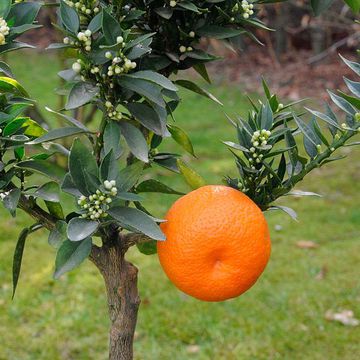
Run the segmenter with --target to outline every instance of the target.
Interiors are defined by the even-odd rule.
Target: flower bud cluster
[[[79,32],[77,35],[77,37],[78,41],[72,40],[68,37],[66,37],[63,39],[63,43],[67,45],[80,46],[82,46],[87,52],[91,51],[92,38],[91,37],[92,34],[90,30],[88,28],[87,30]]]
[[[262,130],[258,130],[253,133],[251,140],[252,145],[253,145],[250,149],[251,155],[251,159],[250,157],[249,161],[252,165],[251,168],[255,169],[254,163],[258,163],[257,164],[261,163],[261,161],[264,155],[262,154],[263,150],[263,149],[259,148],[267,145],[267,142],[271,134],[270,130],[263,129]]]
[[[6,21],[1,16],[0,18],[0,45],[4,45],[6,42],[5,36],[9,35],[10,28],[8,26]]]
[[[105,57],[110,60],[112,60],[112,64],[108,66],[107,71],[107,76],[111,77],[115,75],[124,74],[122,73],[127,73],[131,70],[136,68],[137,65],[136,62],[133,62],[130,60],[124,55],[122,50],[125,46],[126,45],[122,36],[118,36],[117,39],[117,43],[121,45],[121,48],[114,56],[112,52],[109,51],[105,53]]]
[[[1,192],[0,195],[0,199],[2,202],[5,198],[6,197],[9,195],[9,192]]]
[[[241,8],[239,4],[240,3],[236,3],[232,9],[232,13],[238,13],[240,10],[242,13],[242,15],[244,19],[248,19],[250,16],[254,14],[253,7],[254,9],[254,5],[246,0],[242,0],[241,4]]]
[[[122,114],[119,110],[118,112],[115,107],[110,101],[106,101],[105,104],[106,110],[108,117],[117,120],[121,120],[122,118]]]
[[[89,197],[81,196],[78,200],[78,205],[86,212],[82,214],[82,218],[88,218],[86,219],[97,220],[106,217],[107,215],[106,211],[109,209],[109,205],[117,194],[118,190],[117,189],[115,180],[106,180],[103,184],[103,190],[98,189],[95,194],[90,195]]]
[[[89,15],[93,15],[99,13],[100,9],[97,4],[98,4],[98,0],[65,0],[66,4],[76,9],[78,13],[89,16]]]

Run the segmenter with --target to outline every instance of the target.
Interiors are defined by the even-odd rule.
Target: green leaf
[[[12,6],[10,11],[6,19],[8,23],[11,23],[11,26],[14,27],[20,26],[26,24],[32,24],[36,18],[41,7],[41,3],[31,2],[24,2],[20,3],[17,3]]]
[[[128,207],[115,207],[108,210],[108,214],[116,220],[121,226],[128,227],[132,228],[146,235],[155,240],[165,240],[165,236],[162,232],[159,227],[153,219],[149,216],[143,212],[137,209]]]
[[[106,155],[111,151],[113,151],[113,153],[116,159],[120,157],[122,153],[122,149],[120,143],[120,138],[121,134],[119,125],[114,121],[110,120],[106,126],[104,131],[103,138],[103,145],[104,155]]]
[[[238,29],[216,26],[218,25],[206,25],[196,31],[198,35],[205,37],[208,37],[216,39],[225,39],[235,37],[240,35],[244,33],[244,29]]]
[[[3,45],[0,45],[0,54],[4,54],[8,52],[25,48],[30,48],[34,49],[35,47],[31,45],[25,43],[14,41],[13,42],[7,43]]]
[[[14,189],[12,189],[7,196],[3,199],[3,203],[4,207],[8,210],[13,217],[15,217],[16,213],[16,209],[18,205],[20,198],[21,194],[21,190],[16,188]]]
[[[241,145],[230,141],[224,141],[223,143],[231,148],[245,152],[251,152],[248,149]]]
[[[76,217],[70,220],[68,224],[67,231],[67,236],[70,241],[80,241],[85,239],[89,237],[95,233],[97,231],[99,224],[98,222],[82,218]]]
[[[348,79],[345,77],[344,76],[344,80],[348,88],[356,97],[360,98],[360,82],[356,82]]]
[[[17,166],[21,168],[40,173],[58,182],[62,181],[63,177],[64,177],[65,173],[64,169],[57,165],[46,160],[34,159],[30,160],[26,160],[18,163]]]
[[[64,214],[62,206],[59,202],[55,202],[44,200],[46,206],[50,214],[54,217],[60,220],[63,219],[64,219]]]
[[[59,194],[60,190],[58,183],[54,182],[48,182],[37,189],[34,194],[37,197],[39,197],[47,201],[54,202],[59,202],[60,200]]]
[[[193,69],[206,81],[210,84],[211,84],[211,80],[209,76],[207,71],[206,66],[204,63],[193,64]]]
[[[359,76],[360,76],[360,63],[355,62],[348,60],[342,56],[340,55],[341,58],[347,66],[351,69]]]
[[[117,178],[118,174],[118,165],[115,158],[113,151],[111,150],[104,158],[101,163],[100,170],[101,179],[102,181],[109,180],[114,180]]]
[[[338,91],[339,95],[347,101],[353,106],[358,109],[360,109],[360,99],[356,97],[350,96],[339,90]]]
[[[93,17],[89,24],[87,28],[93,33],[91,34],[93,34],[100,30],[102,26],[102,23],[103,15],[101,10],[95,17]]]
[[[85,133],[85,131],[84,130],[77,127],[66,127],[62,128],[58,128],[50,131],[44,135],[28,143],[28,144],[33,145],[51,141],[68,137],[83,133]]]
[[[63,191],[76,197],[80,197],[82,195],[80,191],[76,188],[76,186],[73,181],[71,177],[70,173],[67,173],[64,178],[62,183],[61,186],[62,191]]]
[[[316,148],[316,145],[320,144],[320,142],[318,138],[314,132],[309,125],[305,123],[302,119],[295,115],[294,116],[295,122],[296,122],[299,128],[303,134],[305,138],[309,140],[309,142],[313,144]]]
[[[6,19],[6,18],[9,13],[11,7],[12,1],[10,0],[2,0],[0,3],[0,17],[4,19]]]
[[[331,6],[334,0],[311,0],[311,5],[315,15],[319,15],[326,10]]]
[[[118,81],[119,85],[138,94],[160,106],[165,108],[165,103],[162,96],[161,91],[162,88],[158,85],[152,82],[143,79],[133,78],[128,75],[122,75]]]
[[[120,122],[119,125],[121,129],[122,135],[123,135],[130,150],[136,158],[146,163],[150,162],[149,161],[148,154],[148,146],[146,141],[142,133],[139,129],[132,125],[126,122]]]
[[[319,118],[327,123],[331,126],[341,130],[342,129],[338,124],[336,120],[329,116],[320,112],[313,110],[310,109],[305,107],[305,109],[315,116]]]
[[[7,76],[5,77],[11,77],[12,79],[13,75],[13,74],[9,66],[5,62],[1,61],[0,62],[0,72],[4,74],[5,75]]]
[[[70,151],[69,162],[69,170],[73,181],[76,186],[83,194],[87,196],[91,194],[91,185],[88,178],[87,174],[91,175],[97,178],[98,176],[98,169],[95,157],[93,155],[89,149],[78,139],[75,140]]]
[[[148,241],[137,243],[136,245],[138,249],[142,254],[147,255],[152,255],[157,253],[157,241],[153,240],[149,241]]]
[[[261,128],[263,129],[270,130],[272,126],[273,122],[273,115],[271,107],[268,101],[267,101],[265,105],[261,107]]]
[[[168,127],[169,130],[173,139],[189,153],[195,157],[196,157],[194,151],[193,146],[190,139],[184,130],[183,130],[179,127],[172,125],[169,124]]]
[[[174,82],[174,83],[182,87],[192,91],[196,93],[206,97],[212,100],[218,104],[222,106],[224,105],[213,95],[206,90],[199,87],[199,86],[192,82],[188,80],[178,80]]]
[[[58,249],[65,240],[67,240],[67,233],[66,235],[67,229],[67,224],[64,220],[60,220],[56,222],[55,227],[51,230],[49,234],[48,241],[49,245],[50,245],[55,248]]]
[[[102,14],[103,14],[102,19],[102,27],[104,35],[109,45],[116,44],[117,42],[117,37],[122,35],[122,31],[120,25],[115,18],[106,11],[103,11]]]
[[[61,117],[71,124],[83,130],[85,131],[83,132],[90,132],[90,130],[84,125],[79,121],[67,115],[53,110],[48,107],[45,107],[46,110],[51,113]]]
[[[181,159],[177,159],[177,165],[179,169],[185,180],[192,189],[196,189],[206,185],[206,183],[204,179],[195,171],[186,165]]]
[[[74,9],[65,3],[65,1],[61,1],[60,6],[60,15],[62,22],[67,30],[68,30],[72,33],[77,35],[80,25],[80,20],[78,15],[75,9]]]
[[[312,192],[297,190],[293,190],[285,194],[283,195],[285,196],[313,196],[322,197],[322,195]]]
[[[0,77],[0,91],[6,93],[11,93],[18,94],[27,98],[29,97],[29,96],[25,89],[14,79],[7,77]]]
[[[163,193],[167,194],[184,195],[184,193],[175,190],[157,180],[153,179],[149,179],[142,182],[136,187],[136,192],[140,193],[144,192],[148,192]]]
[[[25,244],[26,239],[30,232],[30,228],[26,228],[21,231],[21,232],[18,238],[13,257],[12,273],[13,275],[13,286],[12,299],[14,298],[18,282],[21,269],[23,255]]]
[[[332,100],[338,107],[351,116],[354,116],[356,112],[356,111],[352,105],[346,100],[343,98],[329,91],[328,92]]]
[[[90,83],[86,82],[79,82],[74,85],[70,91],[67,102],[65,106],[65,110],[70,110],[75,109],[84,105],[88,103],[92,100],[97,96],[99,92],[99,88]]]
[[[89,238],[82,241],[73,242],[69,240],[65,240],[59,249],[57,253],[55,264],[55,269],[54,278],[56,279],[65,273],[72,270],[78,266],[90,255],[92,244],[92,240],[93,239]]]
[[[196,5],[191,2],[186,0],[182,0],[182,1],[177,3],[177,6],[181,7],[187,10],[200,14],[200,12],[197,7]]]
[[[290,216],[293,220],[298,221],[297,215],[295,211],[294,210],[290,208],[285,206],[281,206],[277,205],[278,206],[273,206],[268,209],[269,211],[276,210],[280,210],[284,212]]]
[[[163,125],[158,115],[154,109],[144,103],[137,103],[129,103],[127,106],[132,116],[133,116],[144,126],[148,129],[152,131],[156,134],[162,136],[169,136],[169,133],[167,132],[165,124]]]
[[[126,167],[120,171],[116,180],[117,186],[119,192],[126,192],[130,190],[137,182],[139,178],[143,171],[144,165],[142,162],[138,161],[138,162],[134,163],[131,165]]]
[[[145,70],[141,71],[140,71],[126,75],[127,77],[146,80],[154,83],[162,87],[171,91],[175,91],[179,90],[177,88],[169,79],[162,75],[153,71]]]

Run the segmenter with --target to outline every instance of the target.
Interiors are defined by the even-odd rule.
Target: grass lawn
[[[160,267],[156,256],[145,257],[133,249],[128,256],[140,269],[139,284],[142,301],[135,342],[136,360],[181,360],[185,359],[208,360],[288,359],[295,360],[355,360],[360,358],[360,327],[347,327],[325,319],[325,311],[349,309],[360,319],[360,287],[359,283],[360,241],[360,173],[359,150],[353,147],[342,150],[348,155],[346,159],[315,171],[299,188],[324,194],[322,198],[288,198],[281,202],[292,207],[298,212],[300,222],[295,222],[284,214],[272,213],[267,214],[272,236],[273,247],[271,260],[264,274],[251,291],[236,299],[221,303],[204,303],[188,297],[178,291],[166,278]],[[102,279],[90,262],[84,263],[81,268],[68,274],[58,281],[52,279],[55,252],[47,243],[47,234],[42,232],[30,238],[26,246],[21,277],[15,301],[11,301],[11,259],[17,236],[23,225],[31,225],[31,220],[23,213],[13,220],[1,208],[0,258],[0,360],[101,360],[107,358],[107,339],[108,319]],[[214,103],[191,93],[183,93],[184,103],[176,113],[176,122],[191,135],[199,159],[186,158],[211,184],[220,183],[223,175],[236,173],[231,155],[219,140],[234,140],[234,131],[225,119],[222,109]],[[58,103],[52,92],[56,85],[56,57],[44,58],[25,52],[9,59],[14,66],[15,73],[42,107],[49,105],[56,109]],[[221,87],[211,89],[224,103],[227,113],[245,113],[248,106],[241,89]],[[146,203],[156,216],[162,216],[176,196],[148,195]],[[155,174],[169,185],[184,191],[189,190],[180,178],[160,169],[154,169]],[[301,249],[295,245],[300,240],[311,240],[320,245],[315,249]],[[170,139],[165,149],[182,152]],[[318,276],[320,272],[326,274],[321,280]]]

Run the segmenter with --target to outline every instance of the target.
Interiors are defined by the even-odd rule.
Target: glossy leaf
[[[112,217],[122,226],[129,227],[134,229],[146,235],[155,240],[165,240],[165,236],[162,232],[159,227],[152,218],[143,212],[137,209],[128,207],[115,207],[108,210],[108,214]]]
[[[146,163],[149,161],[148,154],[148,146],[143,134],[139,129],[129,123],[125,122],[120,122],[119,125],[121,129],[121,132],[125,139],[128,146],[135,157],[142,161]]]
[[[168,194],[183,195],[183,193],[175,190],[166,185],[159,181],[154,179],[148,179],[150,180],[146,180],[141,183],[136,187],[136,191],[139,193],[144,192],[148,192],[163,193]]]
[[[58,183],[54,182],[48,182],[41,186],[35,191],[34,195],[43,199],[47,201],[54,202],[59,202],[60,200],[59,194],[60,190]]]
[[[14,298],[18,282],[21,269],[23,254],[25,246],[26,239],[30,232],[30,228],[26,228],[21,231],[21,232],[18,238],[13,257],[12,271],[13,277],[12,275],[13,287],[12,298]]]
[[[195,155],[192,143],[190,139],[184,130],[181,129],[181,128],[174,125],[168,125],[169,132],[170,132],[173,139],[188,152],[195,157]]]
[[[55,263],[55,267],[54,278],[56,279],[65,273],[72,270],[77,267],[90,255],[92,245],[92,241],[91,237],[81,241],[72,242],[74,241],[66,240],[64,241],[58,250]]]
[[[196,189],[205,185],[206,185],[205,181],[196,171],[192,169],[181,160],[177,158],[177,163],[178,167],[186,182],[192,189]]]
[[[96,232],[99,225],[98,222],[90,220],[77,217],[75,217],[70,220],[68,224],[67,231],[67,236],[70,241],[80,241],[85,239],[89,237],[95,233]]]
[[[72,180],[76,186],[83,194],[87,196],[92,193],[91,188],[92,187],[87,174],[90,174],[97,178],[98,174],[98,169],[95,157],[93,155],[89,149],[77,138],[74,142],[70,152],[69,161],[69,168]]]

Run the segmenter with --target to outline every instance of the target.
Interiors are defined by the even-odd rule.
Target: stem
[[[90,258],[100,271],[104,279],[106,288],[109,314],[111,323],[109,336],[110,340],[109,349],[109,360],[133,360],[133,344],[138,310],[140,303],[137,286],[137,277],[138,269],[133,265],[125,260],[125,254],[127,247],[119,238],[117,234],[114,234],[112,239],[110,239],[111,244],[110,248],[107,243],[102,248],[94,247]]]
[[[345,145],[346,142],[358,132],[350,130],[342,135],[339,140],[335,141],[332,145],[307,164],[302,171],[301,171],[296,175],[291,178],[291,182],[283,185],[282,191],[277,191],[275,196],[271,194],[269,201],[263,205],[259,205],[263,211],[267,210],[272,202],[284,195],[288,193],[298,182],[302,181],[305,176],[309,173],[316,168],[320,167],[322,162],[331,156],[333,152],[337,149]],[[333,151],[330,149],[332,148],[335,150]]]

